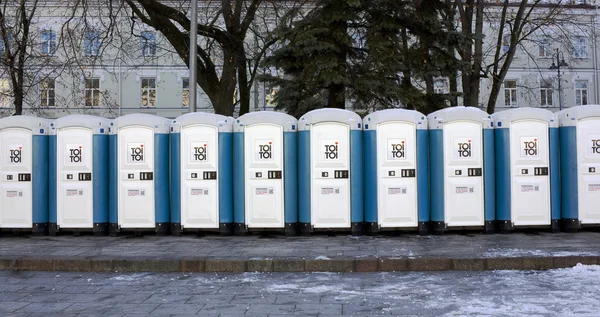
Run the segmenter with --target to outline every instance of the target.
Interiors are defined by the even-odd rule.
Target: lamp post
[[[188,81],[189,85],[189,112],[196,112],[196,96],[197,74],[197,7],[197,0],[192,0],[190,3],[191,8],[190,9],[191,13],[190,22],[190,43],[189,70],[189,77]]]
[[[557,69],[557,73],[559,98],[559,110],[562,110],[562,99],[561,78],[561,73],[560,71],[561,67],[567,67],[568,65],[565,61],[563,52],[562,52],[557,48],[555,53],[553,54],[552,59],[552,65],[548,68],[551,70]],[[556,64],[555,61],[555,56],[556,58]]]

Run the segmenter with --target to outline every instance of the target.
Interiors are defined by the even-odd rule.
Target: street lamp
[[[557,71],[559,99],[559,110],[562,110],[562,98],[561,81],[561,77],[560,68],[563,67],[567,67],[568,65],[565,61],[563,52],[559,51],[558,47],[552,57],[552,65],[548,69],[552,70],[556,69]],[[556,64],[555,61],[555,56],[556,58]]]

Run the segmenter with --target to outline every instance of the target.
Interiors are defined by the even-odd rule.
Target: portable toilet
[[[575,232],[582,226],[595,226],[600,225],[600,105],[585,105],[566,109],[557,113],[560,125],[560,161],[562,198],[561,203],[562,218],[564,231]]]
[[[171,165],[171,233],[178,236],[183,230],[194,231],[218,231],[223,235],[231,235],[233,228],[232,163],[232,130],[233,118],[215,114],[197,112],[181,115],[172,121],[170,137]]]
[[[49,198],[49,235],[55,235],[61,230],[73,231],[77,233],[81,231],[91,231],[96,235],[104,235],[108,233],[108,141],[109,119],[86,115],[69,115],[58,119],[50,123],[49,168],[50,191]]]
[[[298,214],[297,199],[297,120],[293,117],[284,113],[268,111],[263,111],[244,114],[234,122],[234,211],[235,233],[239,235],[243,234],[249,230],[262,231],[284,231],[286,235],[295,235],[297,231]]]
[[[351,230],[353,235],[361,234],[364,219],[363,210],[363,161],[362,120],[356,113],[341,109],[325,108],[308,112],[300,118],[298,125],[298,152],[299,220],[300,232],[305,234],[315,230]]]
[[[48,215],[48,120],[41,118],[29,116],[11,116],[0,119],[0,151],[3,158],[0,162],[1,181],[0,200],[0,229],[4,230],[21,231],[30,231],[35,235],[43,235],[47,233]]]
[[[460,106],[442,109],[432,113],[428,117],[429,124],[430,158],[431,221],[433,233],[439,234],[448,229],[475,228],[483,228],[486,233],[494,233],[495,208],[494,203],[495,190],[494,185],[494,135],[492,119],[487,113],[477,108]]]
[[[373,233],[379,230],[402,229],[416,229],[421,234],[427,234],[429,223],[429,176],[428,137],[427,118],[421,113],[413,110],[395,109],[389,109],[375,112],[368,115],[363,119],[364,134],[364,174],[365,224],[367,233]]]
[[[500,232],[508,232],[517,227],[547,226],[552,228],[553,233],[559,231],[560,208],[559,167],[558,163],[559,147],[558,117],[549,110],[534,108],[518,108],[498,112],[492,115],[495,123],[496,185],[497,194],[496,207],[496,220]]]
[[[115,119],[110,125],[109,138],[109,214],[110,232],[113,237],[121,230],[131,230],[137,233],[143,230],[154,229],[158,235],[168,234],[170,221],[169,206],[169,138],[170,120],[162,117],[146,114],[129,114]]]

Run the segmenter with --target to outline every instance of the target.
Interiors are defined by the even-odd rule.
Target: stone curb
[[[408,271],[433,271],[530,270],[545,270],[559,268],[573,267],[578,263],[591,265],[600,263],[600,256],[561,256],[557,257],[505,257],[483,258],[390,258],[384,257],[315,259],[297,258],[251,259],[239,258],[186,258],[174,259],[143,257],[124,257],[120,258],[102,257],[85,258],[71,257],[41,258],[29,257],[0,257],[0,270],[39,271],[109,272],[385,272]]]

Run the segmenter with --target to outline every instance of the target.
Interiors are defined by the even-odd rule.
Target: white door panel
[[[378,223],[382,228],[407,227],[416,227],[418,222],[417,209],[416,159],[416,124],[407,122],[388,122],[378,125],[377,129],[378,199]]]
[[[512,183],[511,190],[511,218],[515,226],[530,225],[550,225],[551,220],[550,199],[549,154],[549,141],[548,126],[547,122],[527,120],[511,122],[510,135],[511,179]]]
[[[218,178],[222,175],[218,175],[218,127],[205,125],[184,126],[181,130],[181,188],[182,192],[181,199],[181,225],[185,228],[219,228],[219,215],[218,211],[219,205]]]
[[[268,124],[254,124],[246,127],[244,136],[246,169],[245,180],[245,202],[246,206],[245,221],[249,228],[284,228],[284,186],[283,161],[283,126]]]
[[[0,228],[29,228],[33,227],[32,220],[32,133],[30,130],[15,128],[0,130],[0,143],[2,158],[0,158],[0,169],[2,178],[0,181]]]
[[[600,117],[595,117],[579,121],[577,127],[577,135],[578,151],[577,155],[578,159],[578,200],[579,218],[582,224],[595,224],[600,223],[600,127]]]
[[[457,121],[444,125],[443,137],[444,141],[445,183],[445,220],[448,226],[484,226],[484,200],[483,177],[483,152],[482,123],[467,121]]]
[[[118,132],[118,154],[119,176],[118,218],[119,224],[122,228],[155,228],[154,177],[154,129],[143,126],[132,126],[130,127],[120,128]]]
[[[61,228],[93,228],[93,186],[92,179],[97,175],[92,175],[93,166],[92,143],[93,135],[91,129],[76,127],[57,130],[57,137],[57,218],[57,225]]]
[[[311,221],[314,228],[350,228],[350,145],[349,138],[350,126],[345,124],[330,122],[325,122],[312,125],[310,132],[311,170]]]

